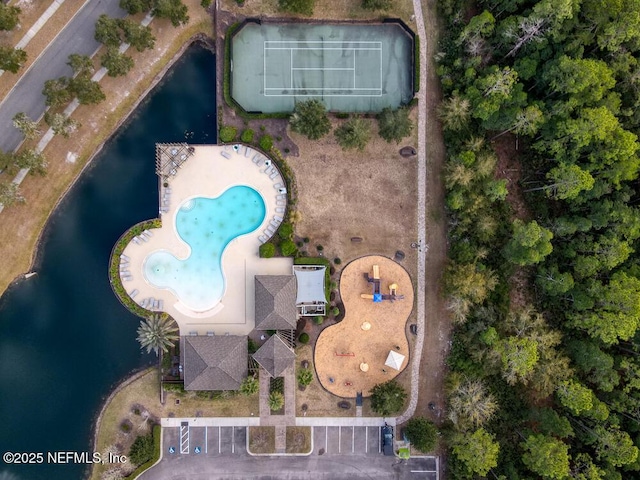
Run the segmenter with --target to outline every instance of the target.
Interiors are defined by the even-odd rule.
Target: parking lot
[[[246,455],[246,427],[218,426],[187,426],[163,428],[164,442],[164,456],[171,455],[211,455],[215,456],[233,454]]]
[[[436,457],[413,457],[407,460],[382,455],[381,426],[313,426],[313,447],[310,456],[267,456],[255,457],[248,454],[246,449],[247,429],[243,426],[195,426],[185,422],[179,427],[163,427],[163,458],[159,464],[143,474],[140,478],[144,480],[200,480],[204,478],[211,480],[233,479],[252,480],[354,480],[376,478],[393,478],[405,480],[438,480],[438,466]]]

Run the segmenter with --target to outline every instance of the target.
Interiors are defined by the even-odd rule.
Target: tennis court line
[[[263,95],[280,97],[295,96],[318,96],[337,97],[341,96],[348,97],[382,97],[382,42],[376,41],[347,42],[343,41],[318,41],[264,40],[263,45]],[[293,50],[312,50],[319,51],[330,50],[347,52],[353,51],[353,67],[293,67]],[[305,71],[353,71],[353,87],[348,89],[344,87],[321,87],[317,88],[307,87],[293,87],[294,70]],[[267,77],[266,60],[267,50],[290,50],[290,87],[266,87],[266,81]],[[356,51],[378,51],[380,55],[380,68],[379,87],[360,88],[356,87],[357,82],[356,75]],[[272,44],[304,44],[308,45],[317,44],[322,45],[315,47],[303,47],[289,46],[273,47],[268,45]],[[348,93],[324,93],[331,91],[341,91],[339,90],[358,91],[369,91],[369,94]],[[324,44],[336,44],[349,45],[344,47],[325,47]],[[290,91],[294,93],[267,93],[270,91]],[[296,91],[305,91],[317,93],[295,93]],[[361,45],[375,45],[375,47],[365,46]]]

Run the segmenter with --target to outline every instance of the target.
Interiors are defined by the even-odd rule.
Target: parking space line
[[[341,426],[339,426],[339,434],[338,449],[338,453],[341,453]]]
[[[355,445],[355,428],[356,427],[352,426],[352,453],[354,453]]]
[[[368,453],[368,427],[365,427],[365,439],[366,441],[365,446],[365,453]]]
[[[218,429],[219,430],[218,435],[219,443],[219,452],[217,453],[221,453],[221,426],[219,426]]]
[[[377,453],[381,453],[382,441],[382,433],[381,426],[378,430],[378,434],[379,452]]]
[[[232,427],[232,454],[235,453],[235,427]]]
[[[325,452],[328,452],[328,426],[325,426]]]
[[[208,452],[208,438],[207,434],[208,430],[208,427],[205,427],[205,439],[204,443],[205,449],[205,454],[209,453]]]

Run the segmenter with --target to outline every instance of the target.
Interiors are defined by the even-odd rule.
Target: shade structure
[[[369,365],[366,363],[364,362],[360,364],[360,370],[364,372],[367,372],[369,369]]]
[[[393,350],[391,350],[386,360],[385,365],[396,370],[401,370],[403,363],[405,359],[405,356]]]
[[[365,331],[367,331],[371,329],[371,324],[368,322],[366,321],[361,324],[361,329]]]
[[[297,287],[296,304],[311,303],[326,303],[326,299],[324,287],[325,273],[326,267],[316,268],[304,267],[296,265],[294,268],[294,273],[296,277]]]

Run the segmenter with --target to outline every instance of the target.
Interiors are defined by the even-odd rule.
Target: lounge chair
[[[153,233],[149,230],[145,230],[146,235],[151,236],[153,236]]]
[[[123,280],[126,281],[131,281],[134,279],[130,276],[128,277],[124,277]]]
[[[158,302],[158,308],[159,310],[163,310],[164,304],[163,300],[161,299],[159,299]]]
[[[277,199],[282,200],[286,200],[286,194],[278,194],[276,197]]]
[[[221,154],[224,158],[230,159],[231,157],[231,156],[228,152],[224,151],[222,151]]]
[[[278,227],[280,223],[275,220],[271,220],[270,222],[270,226],[271,225],[275,228],[277,228]]]
[[[139,303],[139,305],[143,308],[145,308],[147,303],[147,300],[149,299],[144,298],[146,299],[142,299]]]
[[[283,187],[282,183],[278,182],[273,185],[275,189],[279,189]]]
[[[121,254],[120,257],[122,259],[128,261],[130,260],[130,257],[124,254]]]
[[[257,166],[259,167],[263,165],[265,161],[263,157],[260,157],[257,162]]]
[[[133,237],[132,241],[135,243],[139,245],[141,244],[139,239],[137,238],[139,237]]]
[[[285,213],[285,208],[281,207],[276,207],[276,212],[281,213]]]
[[[259,240],[262,244],[266,242],[267,241],[267,237],[264,235],[260,235],[258,238]]]
[[[276,203],[277,206],[281,206],[282,207],[286,206],[286,202],[282,200],[277,200]]]
[[[274,219],[279,222],[282,222],[283,221],[283,217],[282,217],[278,215],[274,215]]]
[[[138,238],[142,239],[144,242],[148,242],[149,240],[146,236],[141,234]]]
[[[276,171],[275,171],[268,177],[273,180],[275,178],[279,176],[278,172]]]
[[[247,159],[248,158],[250,154],[250,153],[254,150],[249,147],[245,147],[245,150],[244,155]]]
[[[129,295],[131,299],[132,298],[133,299],[138,295],[139,291],[138,289],[134,289]]]

